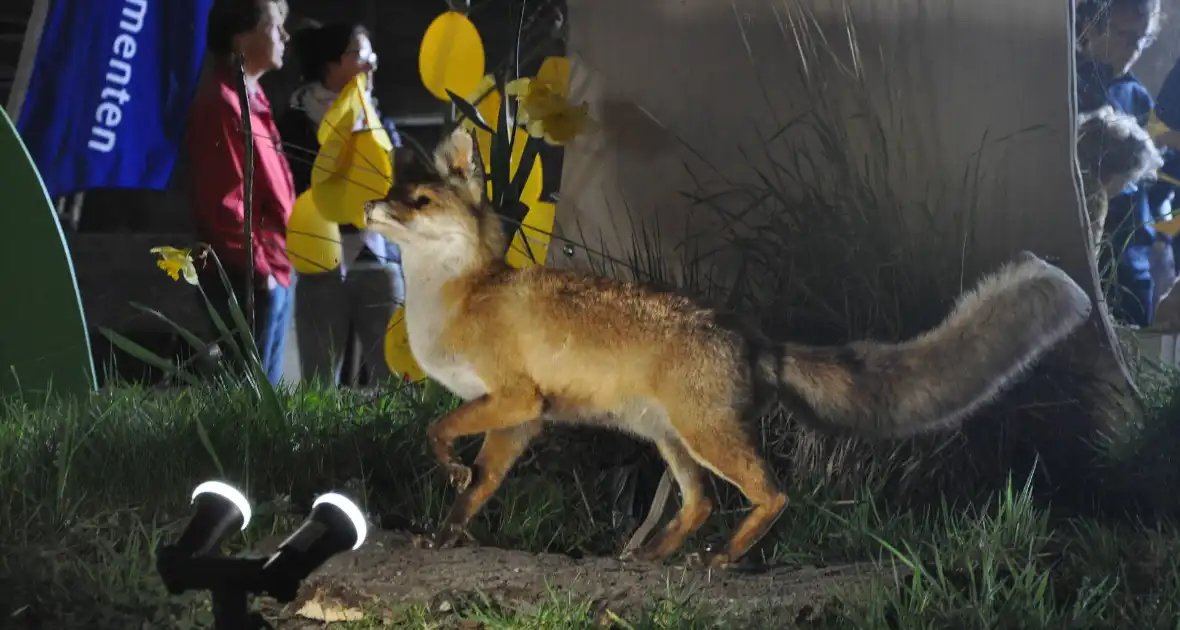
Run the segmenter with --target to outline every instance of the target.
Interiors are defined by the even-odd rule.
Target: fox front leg
[[[505,474],[540,429],[539,419],[544,402],[534,391],[527,394],[509,392],[489,394],[465,404],[432,424],[428,430],[428,441],[450,483],[461,493],[455,504],[439,538],[439,542],[453,544],[462,533],[468,522],[500,485]],[[476,461],[481,476],[476,486],[470,486],[473,478],[471,469],[460,462],[452,444],[458,437],[486,433],[484,445]]]
[[[475,462],[476,478],[475,483],[461,492],[451,509],[433,544],[437,548],[445,548],[453,546],[462,538],[468,537],[467,528],[470,521],[497,490],[514,464],[532,441],[543,429],[541,422],[535,421],[507,429],[497,430],[487,433]]]
[[[470,468],[462,464],[454,450],[454,441],[461,437],[515,427],[538,418],[542,412],[543,400],[533,391],[526,394],[511,392],[494,392],[465,403],[430,426],[428,430],[428,441],[435,456],[446,473],[451,484],[462,493],[473,479]]]

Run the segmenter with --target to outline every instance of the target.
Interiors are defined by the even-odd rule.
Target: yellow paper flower
[[[150,252],[158,255],[160,258],[157,262],[157,266],[164,271],[174,280],[179,280],[182,273],[186,281],[194,286],[198,283],[196,268],[193,262],[190,249],[179,249],[171,247],[161,246],[152,248]]]
[[[577,136],[592,129],[595,124],[588,114],[588,107],[585,103],[575,106],[569,103],[563,90],[546,81],[534,78],[519,78],[507,84],[505,90],[508,95],[517,97],[519,105],[518,120],[523,123],[531,136],[541,138],[553,145],[564,145]]]

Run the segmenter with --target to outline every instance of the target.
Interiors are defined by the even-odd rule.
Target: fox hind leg
[[[703,477],[706,471],[693,457],[680,439],[673,435],[656,441],[656,446],[672,473],[681,491],[682,505],[676,517],[668,523],[658,536],[646,544],[634,554],[636,558],[647,561],[661,560],[680,549],[687,538],[701,527],[713,510],[712,501],[704,495]]]
[[[465,535],[468,524],[500,486],[513,465],[543,428],[541,421],[534,421],[510,428],[491,431],[486,434],[474,464],[478,475],[474,483],[461,492],[454,503],[434,542],[434,547],[443,548],[452,546]]]
[[[754,506],[742,522],[723,550],[707,560],[710,567],[724,568],[737,562],[763,538],[786,507],[787,497],[777,486],[766,462],[757,452],[735,418],[721,417],[701,424],[705,429],[682,436],[685,444],[695,459],[702,465],[737,487]]]

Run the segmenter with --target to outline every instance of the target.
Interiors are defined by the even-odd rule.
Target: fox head
[[[1116,195],[1129,183],[1144,178],[1153,179],[1157,170],[1163,166],[1164,160],[1148,133],[1133,117],[1117,113],[1110,105],[1104,105],[1098,109],[1080,114],[1078,118],[1078,134],[1077,153],[1082,172],[1091,181],[1095,182],[1109,195]]]
[[[432,165],[416,159],[399,165],[395,184],[384,199],[368,202],[365,207],[366,227],[381,234],[399,246],[404,260],[422,257],[441,263],[447,260],[502,258],[505,242],[500,218],[485,198],[485,180],[481,160],[471,133],[462,127],[457,127],[435,148]]]

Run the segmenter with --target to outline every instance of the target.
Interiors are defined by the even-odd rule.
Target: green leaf
[[[187,343],[196,351],[194,355],[180,364],[179,369],[186,370],[208,353],[208,348],[221,339],[208,343],[156,310],[136,302],[131,302],[130,305],[140,311],[153,316],[167,324],[188,342]],[[224,332],[223,337],[229,334]]]
[[[210,249],[209,251],[216,265],[223,287],[228,298],[230,314],[234,321],[236,329],[246,355],[257,361],[259,354],[251,328],[237,299],[231,283],[223,267],[215,253]],[[253,281],[252,277],[249,281]]]
[[[519,196],[523,190],[537,160],[543,140],[529,135],[522,152],[521,160],[512,181],[512,190],[516,191],[516,199],[519,203]],[[520,233],[525,252],[533,263],[537,262],[534,252],[527,236],[523,231],[523,221],[527,214],[527,205],[526,210],[518,216],[519,221],[513,226],[511,234]]]
[[[108,328],[99,326],[99,331],[116,346],[138,359],[156,367],[171,375],[178,376],[191,386],[199,386],[199,380],[191,374],[178,370],[174,364],[131,340]]]
[[[202,340],[196,335],[178,324],[157,310],[133,301],[129,303],[135,309],[153,316],[167,324],[188,342],[193,349],[199,352],[205,351],[209,345]]]
[[[274,386],[269,380],[262,369],[261,364],[257,364],[255,371],[255,379],[258,383],[257,390],[259,394],[261,407],[265,416],[269,421],[269,427],[282,427],[285,417],[285,413]]]
[[[445,388],[439,383],[428,377],[423,386],[423,394],[422,405],[427,410],[433,411],[446,393]]]
[[[541,148],[544,142],[543,139],[528,136],[527,140],[523,149],[520,163],[514,176],[512,182],[515,190],[522,191],[533,169]]]
[[[509,200],[515,201],[518,197],[511,192],[510,169],[510,163],[512,148],[511,143],[514,136],[509,128],[508,121],[508,111],[512,98],[503,98],[501,104],[498,115],[498,127],[494,133],[490,153],[493,205],[499,212]],[[498,88],[502,94],[505,90],[503,77],[497,77]]]
[[[490,125],[484,120],[476,107],[469,102],[448,89],[446,91],[452,103],[466,119],[470,120],[478,127],[489,133],[493,131]]]
[[[206,310],[218,331],[219,335],[218,342],[225,341],[229,343],[234,354],[238,358],[244,360],[244,353],[234,336],[223,319],[213,306],[212,302],[202,288],[201,293],[206,306]]]
[[[218,342],[226,341],[230,344],[235,356],[244,361],[245,357],[242,347],[238,343],[225,321],[216,310],[202,286],[198,284],[206,309],[218,332],[219,336]],[[208,256],[212,258],[220,273],[219,278],[229,294],[232,303],[237,301],[229,287],[227,278],[216,254],[212,249],[205,245],[205,250]]]
[[[256,394],[265,414],[273,426],[282,422],[284,415],[281,404],[274,387],[266,376],[252,332],[226,273],[214,251],[209,249],[209,255],[213,258],[228,299],[231,315],[234,319],[239,338],[243,341],[242,348],[238,349],[239,355],[247,368],[246,375],[248,383]],[[207,296],[203,292],[208,310],[212,313],[220,329],[225,330],[225,325],[220,319]]]
[[[227,477],[223,464],[218,456],[206,429],[199,416],[195,418],[196,428],[199,440],[213,461],[219,475],[223,478]]]

